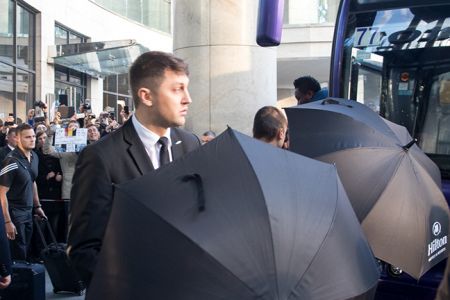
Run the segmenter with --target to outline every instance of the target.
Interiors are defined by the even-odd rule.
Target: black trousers
[[[67,243],[68,220],[69,206],[69,200],[53,200],[41,199],[42,208],[47,216],[52,229],[55,235],[57,242],[62,243]]]
[[[10,240],[10,244],[11,254],[13,260],[27,260],[27,255],[31,241],[33,230],[32,208],[10,208],[10,215],[12,223],[15,225],[17,232],[16,236],[14,240]]]

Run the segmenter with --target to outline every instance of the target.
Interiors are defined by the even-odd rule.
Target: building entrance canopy
[[[127,73],[129,67],[136,58],[141,54],[150,50],[132,40],[120,40],[118,41],[107,41],[87,43],[69,44],[52,46],[49,52],[49,56],[53,59],[53,63],[59,65],[82,72],[94,77],[107,77],[105,76]]]

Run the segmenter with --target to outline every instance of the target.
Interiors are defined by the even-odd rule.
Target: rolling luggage
[[[79,295],[83,295],[85,291],[85,286],[74,269],[66,253],[66,244],[62,243],[57,243],[56,239],[50,225],[47,220],[40,220],[36,219],[36,226],[38,233],[41,238],[44,248],[41,253],[41,257],[47,270],[53,286],[53,293],[71,293]],[[44,223],[51,237],[51,242],[49,245],[45,239],[40,223]]]
[[[45,285],[45,269],[43,265],[39,264],[33,264],[26,262],[19,261],[13,263],[11,276],[12,280],[10,286],[4,290],[0,290],[0,299],[5,300],[45,300],[46,296]]]

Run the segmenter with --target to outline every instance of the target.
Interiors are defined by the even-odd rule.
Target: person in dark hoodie
[[[328,97],[328,89],[324,88],[321,88],[320,83],[314,78],[310,76],[304,76],[298,78],[293,82],[295,89],[295,96],[297,100],[299,105],[315,101],[324,99]]]

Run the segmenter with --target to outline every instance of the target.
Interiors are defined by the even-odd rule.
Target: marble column
[[[193,101],[189,111],[189,115],[185,128],[199,135],[208,129],[220,133],[226,129],[227,125],[244,133],[251,135],[254,115],[259,108],[265,105],[276,105],[276,48],[262,48],[256,44],[256,32],[258,8],[258,0],[175,0],[174,5],[174,54],[188,61],[190,70],[190,91]]]

